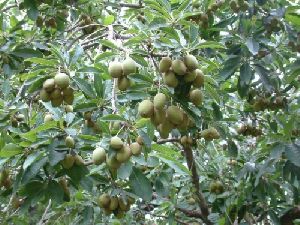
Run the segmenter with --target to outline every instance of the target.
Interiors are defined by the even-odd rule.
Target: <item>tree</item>
[[[299,92],[300,52],[300,12],[299,1],[236,0],[231,1],[151,0],[130,1],[126,2],[97,0],[26,0],[22,1],[4,0],[0,5],[0,47],[1,76],[0,81],[0,174],[1,224],[221,224],[293,224],[300,219],[299,200],[300,182],[300,96]]]

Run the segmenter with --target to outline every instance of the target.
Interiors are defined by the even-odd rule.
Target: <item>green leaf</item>
[[[288,159],[295,165],[299,167],[300,167],[300,146],[295,144],[288,144],[287,146],[286,144],[285,150],[285,154]]]
[[[42,53],[40,51],[29,48],[18,48],[11,52],[11,54],[12,54],[19,57],[24,58],[30,58],[34,57],[41,58],[43,57]]]
[[[98,62],[108,58],[112,58],[110,57],[117,55],[117,53],[113,52],[106,51],[106,52],[100,54],[95,58],[95,62]]]
[[[30,141],[33,142],[37,140],[37,134],[40,132],[55,128],[57,128],[57,122],[55,121],[51,121],[46,123],[42,125],[41,125],[34,129],[33,129],[26,133],[20,134],[21,137]]]
[[[116,18],[112,15],[109,15],[105,17],[103,21],[103,25],[109,25],[113,23],[115,19]]]
[[[289,22],[296,26],[300,26],[300,7],[298,6],[289,6],[286,11],[285,15],[285,19]]]
[[[130,175],[131,173],[132,175],[133,164],[129,161],[127,162],[122,164],[120,168],[118,169],[117,174],[118,178],[123,179],[127,179]]]
[[[101,75],[99,73],[95,73],[94,76],[94,87],[98,97],[103,98],[104,90],[103,85],[103,81]]]
[[[228,142],[228,152],[230,157],[234,157],[234,158],[238,156],[238,148],[234,141],[230,140]]]
[[[10,144],[6,144],[1,150],[0,153],[0,157],[7,158],[8,156],[8,158],[22,153],[22,147],[21,147],[18,145],[12,143],[8,143]]]
[[[149,202],[152,198],[152,195],[153,193],[151,184],[149,180],[138,168],[134,167],[132,168],[132,172],[129,178],[129,182],[132,189],[134,193],[140,197],[144,200]]]
[[[118,47],[112,42],[108,40],[103,40],[105,39],[98,41],[103,45],[108,47],[112,49],[118,49]]]
[[[57,60],[53,59],[39,58],[34,57],[32,58],[28,58],[23,61],[26,61],[31,62],[36,64],[50,66],[56,66],[58,64]]]
[[[223,80],[226,80],[230,78],[235,72],[239,66],[240,64],[240,56],[236,55],[235,56],[231,56],[223,65],[223,67],[221,71],[220,70],[220,75]]]
[[[96,96],[96,95],[93,89],[89,83],[85,80],[78,77],[73,77],[73,79],[84,94],[90,98],[95,98]]]
[[[218,42],[210,41],[206,41],[208,42],[201,43],[196,46],[195,49],[203,49],[207,48],[216,49],[225,49],[225,46],[224,46]]]
[[[45,157],[31,164],[28,168],[24,173],[24,174],[22,178],[22,183],[25,184],[29,182],[32,178],[36,176],[42,167],[47,163],[48,159],[48,158]]]
[[[119,115],[113,114],[108,114],[110,115],[106,115],[100,118],[102,121],[125,121],[127,120],[123,117]]]

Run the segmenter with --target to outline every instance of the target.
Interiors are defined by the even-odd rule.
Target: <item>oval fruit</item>
[[[75,147],[75,143],[74,139],[70,136],[67,136],[65,139],[65,143],[68,148],[74,148]]]
[[[168,98],[164,95],[166,94],[161,93],[157,93],[153,100],[154,107],[159,110],[162,110],[164,107],[166,103],[167,99]]]
[[[123,77],[118,78],[118,89],[122,91],[126,91],[130,86],[130,80],[126,77],[123,76]]]
[[[92,160],[95,165],[98,165],[102,163],[106,160],[106,154],[105,150],[101,147],[97,147],[93,152],[92,156]]]
[[[163,75],[163,79],[165,84],[170,87],[174,88],[178,85],[178,81],[174,73],[175,72],[169,71],[167,73]]]
[[[50,94],[44,89],[43,88],[40,92],[40,96],[39,94],[40,98],[40,100],[42,100],[44,102],[49,102],[50,100]]]
[[[44,121],[45,123],[53,120],[53,118],[52,114],[48,113],[44,116]]]
[[[55,83],[54,79],[47,79],[43,84],[43,88],[45,91],[50,92],[54,89],[55,85]]]
[[[124,143],[123,142],[119,137],[115,136],[113,137],[112,137],[110,141],[110,145],[113,149],[118,150],[119,150],[123,147]]]
[[[133,155],[137,155],[141,154],[142,150],[142,148],[140,144],[136,142],[135,142],[131,144],[130,147],[131,151]]]
[[[203,95],[201,91],[202,90],[196,89],[191,91],[190,90],[189,98],[192,103],[196,106],[198,106],[202,104],[203,100]]]
[[[152,102],[149,100],[144,100],[139,104],[138,109],[139,115],[144,118],[150,118],[153,114],[154,110],[154,106]]]
[[[130,157],[132,153],[131,154],[131,150],[129,146],[126,146],[116,154],[116,159],[121,163],[123,163],[127,161]]]
[[[193,71],[193,70],[197,69],[198,65],[198,61],[196,57],[192,55],[186,55],[184,58],[184,62],[186,66],[189,71]]]
[[[197,74],[193,82],[194,83],[192,83],[195,88],[199,88],[203,86],[204,86],[205,77],[204,76],[203,72],[199,69],[196,70]]]
[[[159,65],[159,70],[161,73],[165,73],[169,71],[172,65],[172,59],[169,57],[163,57],[160,62]]]
[[[137,68],[135,61],[130,58],[128,58],[124,60],[122,65],[123,67],[123,75],[126,76],[132,73],[135,73]]]
[[[172,124],[177,125],[181,124],[183,120],[183,114],[180,108],[176,106],[169,106],[167,109],[166,114],[167,118]]]
[[[55,77],[54,79],[55,83],[58,87],[62,89],[68,87],[70,83],[70,79],[68,75],[64,73],[58,73]]]
[[[111,77],[116,78],[118,78],[122,76],[123,74],[123,72],[122,63],[121,63],[117,61],[114,61],[110,63],[108,69],[108,71],[111,76]]]
[[[101,195],[100,196],[98,200],[98,205],[102,208],[107,208],[109,206],[110,202],[110,200],[111,200],[109,195],[106,193],[105,193]]]
[[[178,60],[174,60],[172,63],[172,70],[173,70],[175,74],[179,75],[183,75],[187,72],[187,68],[183,61],[176,59]]]
[[[62,161],[62,164],[65,169],[70,169],[73,165],[75,161],[75,158],[71,155],[69,154],[68,153]]]

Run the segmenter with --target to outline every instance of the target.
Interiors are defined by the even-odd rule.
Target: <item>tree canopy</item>
[[[123,0],[2,0],[0,4],[0,159],[0,224],[169,224],[245,224],[281,224],[288,225],[300,223],[300,95],[300,2],[295,0]]]

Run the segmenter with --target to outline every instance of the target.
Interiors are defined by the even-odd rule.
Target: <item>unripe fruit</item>
[[[101,147],[97,147],[93,152],[92,156],[92,160],[95,165],[98,165],[102,163],[106,160],[106,154],[105,150]]]
[[[53,90],[55,86],[55,82],[54,79],[47,79],[43,84],[43,89],[48,92],[54,91]]]
[[[193,82],[194,83],[192,83],[195,88],[199,88],[203,86],[204,86],[204,80],[205,78],[203,72],[199,69],[197,69],[196,72],[197,73],[196,77]]]
[[[188,141],[188,137],[186,136],[182,136],[180,140],[180,143],[184,146],[188,146],[189,145]]]
[[[143,138],[140,136],[139,135],[136,139],[136,142],[140,144],[141,145],[145,144],[144,143]]]
[[[127,208],[131,208],[130,207],[129,203],[125,203],[127,202],[125,201],[120,197],[118,199],[119,203],[118,201],[119,204],[119,208],[123,211],[127,211],[129,209]]]
[[[107,165],[111,170],[115,170],[119,168],[121,165],[122,164],[118,161],[117,160],[115,157],[107,157],[106,160]]]
[[[202,13],[201,16],[201,21],[204,22],[208,22],[208,15],[204,13]]]
[[[65,111],[68,113],[69,112],[73,112],[73,106],[71,105],[66,105],[65,107]]]
[[[131,154],[131,150],[129,146],[124,146],[116,155],[116,159],[121,163],[123,163],[127,161],[128,161],[129,157],[130,159]]]
[[[74,148],[75,147],[75,143],[74,139],[70,136],[67,136],[65,139],[65,143],[68,148]]]
[[[164,120],[163,123],[160,124],[157,128],[158,132],[159,131],[161,138],[166,138],[170,135],[169,134],[174,127],[174,125],[168,120]]]
[[[196,106],[198,106],[202,104],[203,100],[203,95],[201,91],[202,90],[196,89],[191,91],[190,90],[189,98],[192,103]]]
[[[187,69],[187,68],[183,61],[179,60],[176,60],[172,61],[172,70],[176,73],[174,74],[180,75],[184,75],[186,73]]]
[[[191,198],[188,199],[188,204],[193,205],[196,203],[195,199],[191,197]]]
[[[137,68],[135,61],[130,58],[128,58],[124,60],[122,65],[123,67],[123,75],[126,76],[132,73],[135,73]]]
[[[53,120],[53,118],[52,114],[48,113],[44,116],[44,121],[45,123]]]
[[[165,73],[169,71],[172,65],[172,59],[169,57],[163,57],[160,62],[159,65],[159,70],[161,73]]]
[[[62,93],[61,95],[61,90],[58,88],[55,89],[51,92],[50,97],[52,99],[59,99],[63,98]]]
[[[135,142],[130,145],[130,149],[133,155],[137,155],[141,154],[142,150],[142,147],[136,142]]]
[[[130,80],[126,77],[122,77],[118,78],[118,89],[122,91],[126,91],[130,86]]]
[[[64,96],[74,96],[74,91],[71,87],[67,87],[67,88],[62,89],[62,92]]]
[[[123,74],[123,72],[122,63],[121,63],[117,61],[114,61],[110,63],[109,66],[108,71],[111,77],[116,78],[120,78]]]
[[[73,165],[75,161],[75,158],[71,155],[69,154],[68,153],[62,161],[62,164],[65,169],[70,169]]]
[[[81,166],[84,165],[84,161],[82,157],[79,155],[77,155],[73,158],[75,158],[75,163],[77,166]]]
[[[156,126],[157,126],[162,123],[163,123],[163,122],[166,118],[166,111],[164,109],[160,110],[154,109],[154,113],[152,117],[151,118],[151,122]]]
[[[178,130],[179,129],[181,131],[185,131],[187,130],[189,126],[189,122],[190,120],[185,112],[184,114],[183,112],[183,119],[182,123],[176,126]]]
[[[180,108],[176,106],[169,106],[167,109],[166,113],[167,119],[168,120],[173,124],[176,125],[180,125],[178,124],[182,123],[183,119],[183,114]]]
[[[55,83],[59,88],[63,89],[69,86],[70,82],[70,79],[68,75],[64,73],[58,73],[55,77],[54,79]]]
[[[55,99],[51,99],[51,103],[52,107],[59,107],[63,102],[63,98],[57,98]]]
[[[188,72],[184,77],[184,81],[187,82],[193,82],[197,76],[197,72],[195,69],[194,71]]]
[[[192,55],[186,55],[184,58],[184,62],[186,66],[189,71],[193,71],[193,70],[197,69],[198,65],[198,61],[196,57]]]
[[[164,95],[166,94],[160,93],[156,94],[156,95],[153,100],[154,107],[159,110],[162,110],[164,107],[166,103],[167,99],[168,98]]]
[[[210,141],[214,139],[218,139],[220,138],[220,134],[219,133],[216,129],[212,127],[213,128],[210,128],[206,129],[201,132],[201,135],[205,140]]]
[[[67,96],[63,96],[63,100],[65,103],[70,105],[73,104],[74,99],[74,95],[71,95]]]
[[[44,102],[49,102],[50,100],[50,94],[44,89],[43,88],[40,92],[40,96],[39,94],[40,98],[40,100],[42,100]]]
[[[165,72],[167,73],[163,75],[163,77],[164,83],[170,87],[174,88],[178,85],[178,81],[174,73],[175,72],[169,71],[167,72]]]
[[[107,208],[109,205],[110,203],[110,199],[111,200],[109,195],[105,193],[101,195],[98,200],[98,205],[102,208]]]
[[[154,107],[153,103],[149,100],[144,100],[139,104],[138,108],[138,112],[141,117],[145,118],[149,118],[153,115],[154,111]]]
[[[123,142],[119,137],[115,136],[111,138],[110,143],[111,148],[113,148],[115,150],[119,150],[123,147],[124,143]]]
[[[108,207],[109,210],[113,211],[117,209],[118,207],[118,198],[115,196],[114,196],[110,198],[110,203]]]

